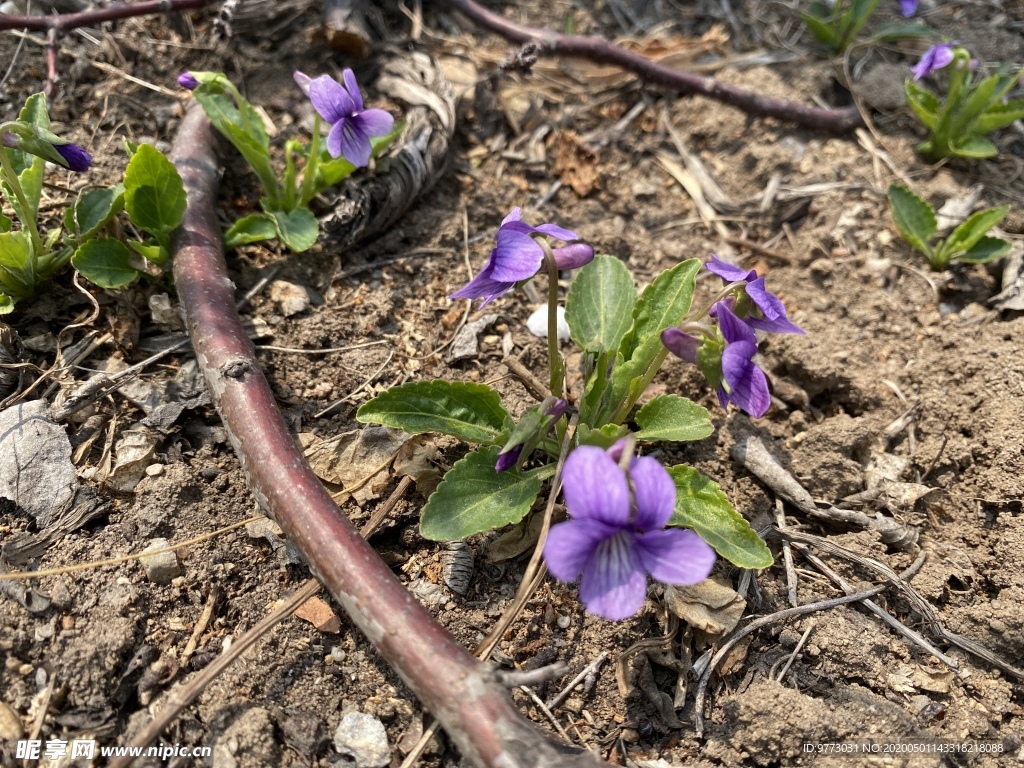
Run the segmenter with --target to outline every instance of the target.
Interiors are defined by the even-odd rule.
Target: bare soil
[[[492,383],[517,413],[534,401],[500,363],[508,349],[543,378],[544,344],[524,327],[535,305],[526,292],[511,293],[484,311],[499,314],[472,357],[450,362],[446,345],[477,313],[445,298],[485,262],[496,226],[514,205],[524,206],[530,220],[557,221],[628,264],[640,286],[682,259],[718,253],[765,272],[807,336],[770,336],[761,346],[776,402],[763,420],[721,410],[694,367],[672,360],[650,392],[680,392],[710,408],[717,431],[704,442],[663,447],[665,461],[690,463],[715,480],[756,528],[775,522],[776,495],[729,457],[737,438],[756,432],[816,499],[833,504],[865,490],[867,461],[877,453],[906,458],[900,479],[932,490],[896,513],[921,531],[917,549],[890,550],[873,531],[823,527],[786,507],[786,522],[901,571],[924,549],[929,557],[911,584],[947,627],[1024,669],[1024,318],[991,304],[1003,281],[1001,265],[934,272],[895,235],[884,192],[892,180],[908,177],[936,207],[982,184],[981,204],[1014,206],[1002,228],[1020,249],[1024,228],[1023,138],[1010,129],[1001,137],[999,159],[931,167],[914,155],[920,128],[884,91],[902,82],[923,46],[911,41],[850,56],[876,132],[834,137],[748,116],[717,103],[645,87],[613,69],[576,61],[543,61],[532,76],[490,77],[509,46],[438,7],[427,10],[422,37],[409,43],[410,22],[387,3],[380,28],[439,59],[460,94],[460,120],[448,172],[391,232],[351,251],[321,245],[297,257],[253,246],[228,256],[240,297],[265,277],[307,288],[310,306],[290,315],[288,286],[271,282],[242,311],[257,324],[256,344],[305,350],[378,344],[327,355],[261,350],[265,370],[294,431],[325,439],[358,429],[354,410],[376,392],[409,379],[441,377]],[[553,714],[572,739],[615,763],[715,766],[852,765],[1007,765],[1024,760],[1023,681],[942,641],[905,600],[885,591],[878,605],[940,646],[959,666],[952,671],[858,606],[846,606],[762,628],[727,659],[712,682],[704,737],[695,737],[691,663],[721,639],[684,626],[659,646],[670,623],[660,588],[634,620],[611,624],[584,613],[574,587],[547,580],[497,649],[495,662],[524,669],[564,660],[570,673],[537,691],[545,699],[604,651],[610,662]],[[244,527],[180,549],[181,576],[156,585],[137,561],[40,579],[32,583],[52,604],[35,614],[13,599],[0,599],[0,699],[38,739],[97,738],[101,744],[125,743],[145,725],[162,695],[251,627],[310,575],[278,541]],[[283,137],[309,129],[311,112],[289,73],[336,72],[351,62],[316,39],[318,9],[290,2],[263,19],[237,24],[232,41],[211,44],[209,16],[138,19],[62,41],[55,130],[89,147],[97,162],[87,176],[53,172],[48,192],[54,217],[82,185],[113,182],[124,165],[123,138],[169,143],[187,99],[173,87],[180,70],[223,69],[245,87]],[[330,740],[344,713],[366,711],[385,723],[396,767],[421,731],[427,715],[338,607],[340,630],[322,631],[294,616],[272,631],[188,708],[161,740],[215,748],[212,759],[139,760],[136,765],[345,766]],[[69,427],[72,438],[89,415],[100,436],[76,461],[80,475],[110,499],[109,513],[54,542],[31,568],[54,568],[137,552],[155,538],[182,542],[258,513],[215,410],[192,406],[159,432],[143,478],[127,491],[110,489],[111,454],[146,414],[123,391],[99,402]],[[841,71],[812,48],[791,7],[753,2],[725,17],[720,4],[653,2],[499,6],[516,20],[633,39],[641,51],[657,39],[681,62],[772,96],[849,104]],[[151,317],[150,296],[174,291],[166,278],[116,293],[90,289],[88,299],[65,274],[43,297],[6,318],[25,345],[23,360],[48,371],[56,351],[91,332],[110,336],[60,382],[64,392],[99,370],[115,371],[144,358],[176,331]],[[515,592],[526,556],[489,563],[490,535],[469,541],[475,564],[466,594],[451,591],[443,576],[452,551],[418,536],[417,519],[424,500],[414,489],[403,498],[372,543],[453,633],[470,647],[483,638]],[[1024,60],[1021,7],[922,3],[927,23],[974,49],[986,64]],[[858,744],[876,742],[999,744],[1000,754],[823,755],[805,752],[805,744]],[[708,221],[663,162],[682,166],[678,141],[704,164],[725,195],[717,223]],[[3,87],[0,119],[8,119],[47,78],[43,48],[29,39]],[[745,586],[746,617],[788,608],[786,573],[775,541],[776,563]],[[223,211],[234,217],[255,207],[258,191],[238,161],[229,157],[222,187]],[[354,522],[363,523],[399,482],[386,473],[342,503]],[[798,600],[806,604],[841,592],[797,554]],[[142,382],[164,387],[190,360],[184,350],[143,371]],[[0,541],[34,528],[33,520],[11,505],[0,507]],[[824,553],[822,558],[858,588],[878,583],[878,575]],[[458,765],[457,754],[438,738],[421,759],[422,766]],[[184,668],[179,661],[212,593],[215,611]],[[466,446],[438,441],[442,469],[460,458]],[[714,575],[735,588],[741,575],[723,560]],[[542,728],[551,725],[534,702],[512,692]],[[0,36],[0,61],[10,61],[20,41]],[[358,68],[373,102],[374,60]],[[0,765],[15,765],[12,742],[0,742]],[[891,435],[886,427],[910,411],[909,422]],[[626,127],[614,127],[638,103],[644,105]],[[881,3],[880,20],[897,14],[896,3]],[[623,10],[636,17],[637,29],[620,26]]]

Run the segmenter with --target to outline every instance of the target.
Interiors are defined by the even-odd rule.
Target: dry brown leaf
[[[309,622],[320,632],[335,634],[339,633],[341,628],[340,620],[328,604],[319,597],[313,596],[294,611],[296,616]]]
[[[485,560],[490,563],[496,563],[516,557],[533,548],[538,540],[543,523],[543,514],[532,514],[524,520],[493,540],[488,544],[485,556]]]
[[[298,436],[307,459],[316,474],[323,480],[341,487],[335,500],[341,503],[351,497],[360,505],[377,497],[391,478],[389,464],[410,436],[400,430],[377,426],[371,426],[358,430],[350,431],[325,440],[309,433],[303,433]]]
[[[440,458],[439,452],[432,438],[425,435],[418,435],[408,440],[399,450],[392,465],[397,476],[409,476],[415,481],[417,490],[424,498],[429,497],[439,484],[443,475],[436,463]]]
[[[579,196],[584,197],[601,186],[601,176],[597,166],[598,155],[580,141],[576,133],[571,131],[560,131],[554,142],[554,171],[560,175],[562,183],[571,187]]]
[[[913,671],[911,678],[914,686],[921,690],[945,694],[949,693],[954,674],[952,670],[944,667],[940,668],[933,668],[918,666]]]
[[[693,627],[711,635],[722,635],[732,630],[740,620],[746,605],[745,601],[722,577],[711,577],[695,585],[689,586],[667,586],[665,590],[665,601],[670,611]]]

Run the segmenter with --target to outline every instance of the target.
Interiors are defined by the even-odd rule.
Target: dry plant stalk
[[[508,695],[484,667],[439,624],[405,588],[341,512],[308,465],[283,420],[235,308],[234,288],[227,275],[216,208],[217,164],[214,132],[201,109],[192,107],[181,124],[171,155],[187,189],[188,207],[173,244],[175,280],[198,361],[215,404],[228,431],[251,490],[268,516],[277,522],[323,584],[442,726],[466,759],[482,768],[603,765],[593,754],[554,741],[520,714]]]

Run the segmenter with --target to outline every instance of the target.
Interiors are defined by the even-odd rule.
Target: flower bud
[[[699,343],[696,339],[680,330],[681,329],[673,327],[664,330],[661,336],[662,342],[669,351],[678,357],[693,364],[697,364],[697,354]]]
[[[296,70],[293,74],[293,79],[307,97],[309,96],[310,87],[312,80],[309,76],[300,71]]]
[[[566,400],[561,398],[559,398],[546,410],[545,415],[551,417],[556,420],[562,417],[568,408],[568,404]]]
[[[71,143],[60,145],[53,146],[59,154],[63,157],[66,162],[66,166],[72,171],[81,172],[88,170],[92,162],[92,155],[79,145]]]
[[[495,473],[502,473],[515,466],[524,446],[520,444],[515,446],[508,450],[499,454],[495,467]]]
[[[183,72],[178,76],[177,81],[180,86],[188,90],[193,90],[199,85],[199,81],[189,72]]]
[[[552,250],[558,270],[568,270],[580,268],[593,260],[595,253],[593,247],[585,243],[575,243],[555,249]]]

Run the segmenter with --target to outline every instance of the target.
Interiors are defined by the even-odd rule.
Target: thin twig
[[[601,63],[610,63],[632,72],[650,82],[666,86],[684,94],[703,95],[730,105],[756,116],[777,118],[809,128],[845,133],[863,124],[856,107],[822,109],[762,95],[715,79],[660,64],[600,37],[564,35],[547,29],[529,27],[506,19],[484,8],[473,0],[448,0],[448,4],[476,24],[518,44],[534,43],[538,54],[581,57]]]
[[[563,703],[577,686],[584,682],[588,676],[596,673],[607,659],[609,655],[608,651],[603,651],[574,678],[555,696],[545,704],[549,709],[554,710]]]
[[[62,33],[81,27],[98,25],[106,22],[140,16],[200,9],[210,4],[213,0],[146,0],[136,3],[115,3],[99,9],[74,13],[51,15],[34,15],[0,14],[0,31],[20,29],[38,31],[46,31],[55,30]]]

